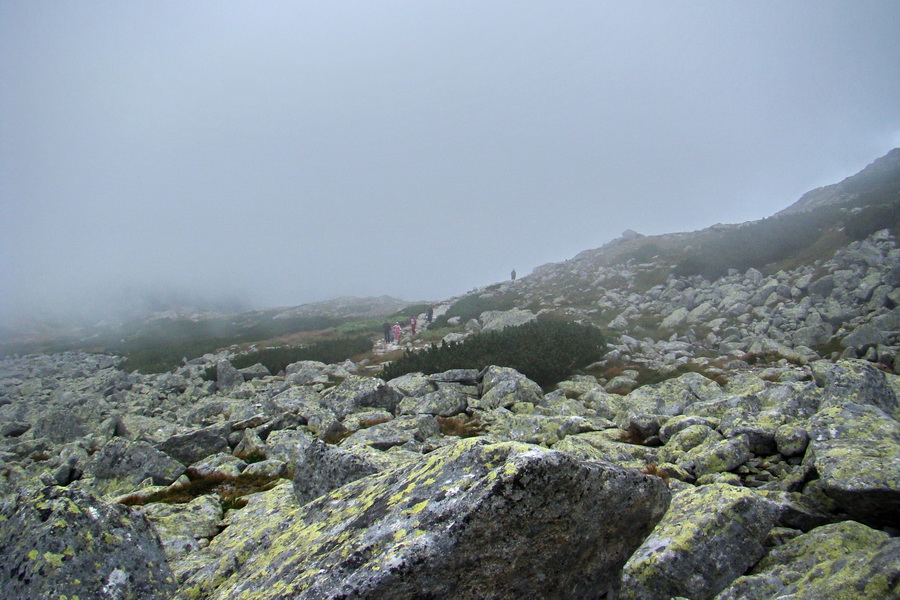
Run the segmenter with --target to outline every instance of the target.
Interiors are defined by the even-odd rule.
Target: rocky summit
[[[449,336],[458,341],[542,319],[568,319],[601,326],[609,341],[605,358],[545,387],[505,364],[432,373],[411,372],[384,382],[371,358],[328,364],[304,359],[275,374],[261,366],[236,369],[237,348],[193,358],[172,371],[155,374],[123,371],[122,357],[77,351],[7,357],[0,362],[0,588],[8,599],[52,599],[523,598],[669,600],[900,598],[900,249],[893,220],[849,239],[853,209],[842,226],[825,227],[816,241],[773,263],[711,273],[691,268],[693,253],[751,227],[720,226],[692,234],[646,237],[633,232],[599,249],[436,305],[431,342],[403,335],[411,351]],[[828,190],[825,209],[840,211],[840,193],[852,191],[856,200],[869,189],[854,180]],[[801,218],[817,204],[813,193],[791,215]],[[888,162],[876,168],[881,194]],[[485,308],[467,315],[460,306]]]

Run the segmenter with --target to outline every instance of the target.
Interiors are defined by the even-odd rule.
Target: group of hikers
[[[402,328],[398,320],[392,325],[387,321],[383,322],[384,343],[399,343],[400,337],[402,332]],[[418,324],[417,316],[413,315],[408,320],[412,336],[415,336]],[[432,322],[434,312],[432,306],[425,311],[426,326]]]

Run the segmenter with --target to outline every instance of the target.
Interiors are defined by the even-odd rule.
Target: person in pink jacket
[[[392,328],[393,331],[394,343],[398,343],[400,338],[401,332],[401,327],[399,323],[395,323]]]

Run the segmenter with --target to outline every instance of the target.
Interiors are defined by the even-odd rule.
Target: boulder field
[[[181,598],[607,598],[611,599],[900,598],[900,376],[859,357],[735,366],[710,377],[692,371],[618,395],[592,375],[577,375],[547,391],[509,367],[405,375],[385,383],[350,364],[297,363],[276,377],[259,370],[236,377],[226,355],[206,356],[169,373],[149,376],[119,371],[116,357],[74,353],[4,359],[0,365],[0,583],[5,598]],[[200,375],[217,363],[224,378],[212,383]]]

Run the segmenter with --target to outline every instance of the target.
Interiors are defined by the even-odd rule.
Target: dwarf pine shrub
[[[480,369],[489,365],[505,366],[515,369],[541,385],[549,385],[563,379],[576,370],[602,358],[605,353],[606,342],[599,329],[593,326],[561,321],[535,321],[521,326],[507,328],[501,331],[482,333],[461,342],[439,345],[417,352],[406,351],[403,356],[383,369],[381,376],[386,381],[407,373],[418,372],[429,374],[459,368],[469,368]]]

